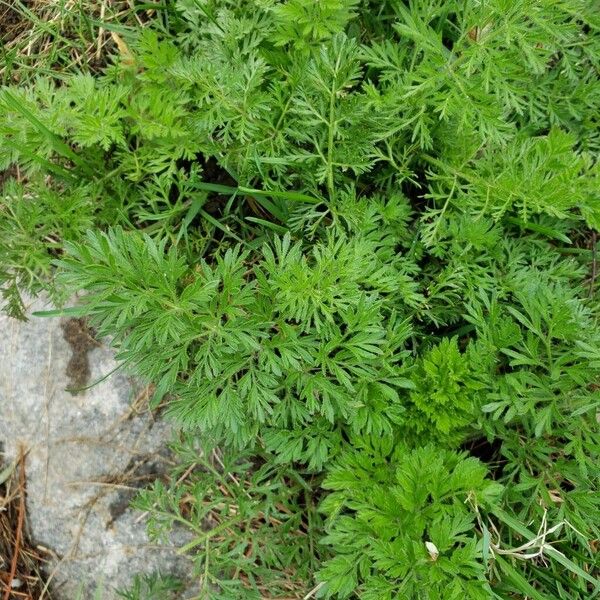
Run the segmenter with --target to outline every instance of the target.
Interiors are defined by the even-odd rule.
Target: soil
[[[63,337],[70,347],[72,354],[66,369],[66,374],[69,378],[70,384],[68,391],[74,395],[78,393],[88,384],[91,372],[88,354],[93,349],[101,345],[95,338],[95,331],[87,323],[85,319],[79,318],[65,319],[61,324],[61,328],[63,332]]]
[[[6,181],[12,178],[16,178],[17,176],[17,170],[15,166],[12,166],[5,170],[0,170],[0,189]]]
[[[0,46],[13,40],[30,25],[29,21],[24,19],[14,1],[9,1],[0,5]],[[34,3],[32,0],[22,0],[22,4],[27,8],[31,8]]]

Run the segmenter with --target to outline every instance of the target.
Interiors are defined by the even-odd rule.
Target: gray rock
[[[52,557],[48,569],[52,579],[53,597],[60,599],[92,598],[97,585],[102,584],[104,600],[117,598],[115,590],[129,585],[134,574],[158,571],[185,576],[191,566],[186,559],[176,554],[176,547],[188,540],[184,532],[175,532],[171,545],[157,547],[149,542],[145,530],[144,517],[127,506],[144,474],[164,471],[169,460],[165,448],[170,436],[169,427],[146,409],[145,391],[120,370],[91,388],[75,393],[67,392],[68,387],[83,387],[100,379],[117,366],[110,349],[96,342],[82,322],[56,318],[31,317],[28,322],[22,323],[2,315],[0,319],[0,447],[4,447],[6,461],[15,459],[21,445],[27,450],[26,464],[28,520],[32,539]],[[39,300],[32,303],[31,310],[49,309]]]

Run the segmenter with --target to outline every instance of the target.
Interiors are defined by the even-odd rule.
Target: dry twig
[[[12,585],[16,575],[19,555],[21,548],[21,544],[23,533],[23,527],[25,515],[25,450],[21,447],[19,451],[19,456],[18,460],[19,466],[19,481],[18,485],[19,497],[18,517],[15,541],[9,576],[3,600],[10,600],[11,593],[13,590]]]

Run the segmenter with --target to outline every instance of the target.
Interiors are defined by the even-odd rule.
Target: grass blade
[[[496,562],[501,570],[504,572],[507,577],[523,596],[531,598],[533,600],[559,600],[554,596],[550,597],[543,595],[528,582],[510,563],[510,562],[499,556],[496,556]]]
[[[3,96],[6,103],[10,108],[24,116],[31,124],[51,142],[52,146],[56,152],[72,162],[84,171],[88,175],[93,175],[87,164],[61,139],[49,129],[9,91],[6,89]]]

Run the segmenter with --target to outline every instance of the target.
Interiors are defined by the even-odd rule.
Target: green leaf
[[[511,565],[509,561],[500,556],[496,555],[495,560],[496,563],[503,572],[507,575],[509,580],[521,594],[534,600],[558,600],[557,596],[542,594],[535,588]]]
[[[4,100],[10,108],[20,113],[50,141],[56,152],[72,162],[80,168],[86,174],[91,176],[92,173],[85,161],[77,154],[73,151],[69,145],[64,142],[41,122],[37,117],[15,98],[9,90],[5,89],[3,95]]]

